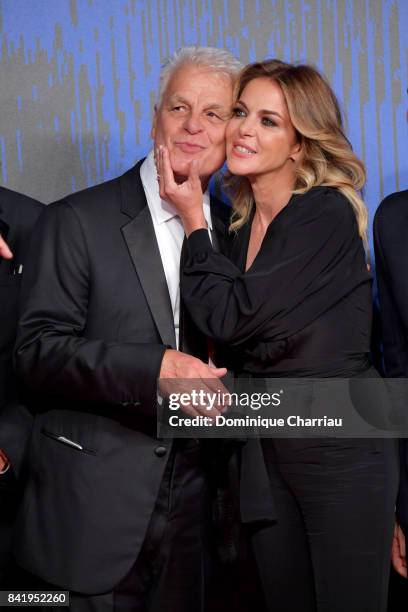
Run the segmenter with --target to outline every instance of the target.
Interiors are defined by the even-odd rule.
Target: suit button
[[[198,263],[203,263],[207,260],[208,256],[206,252],[198,252],[195,257],[195,261]]]
[[[157,446],[154,451],[156,455],[156,456],[161,457],[165,456],[167,452],[167,448],[163,446]]]

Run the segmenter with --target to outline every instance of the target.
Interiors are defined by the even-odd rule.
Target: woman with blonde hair
[[[365,182],[365,171],[344,134],[339,106],[329,85],[314,67],[271,60],[246,66],[238,80],[233,111],[226,132],[229,179],[234,210],[231,227],[234,236],[230,259],[213,250],[203,214],[198,164],[192,159],[188,181],[176,185],[166,150],[162,147],[157,155],[161,195],[177,207],[188,238],[189,258],[181,278],[182,299],[198,327],[219,345],[217,360],[240,376],[272,378],[376,376],[368,358],[371,326],[371,279],[365,257],[367,211],[359,193]],[[393,440],[322,438],[250,440],[242,452],[242,479],[253,477],[253,489],[246,484],[240,497],[243,520],[251,523],[252,541],[270,612],[380,612],[385,610],[397,479],[397,452]],[[261,496],[258,479],[266,466],[268,483]],[[187,135],[193,141],[197,133]]]

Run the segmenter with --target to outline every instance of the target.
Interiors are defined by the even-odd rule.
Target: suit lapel
[[[121,212],[132,219],[120,229],[121,230],[137,273],[157,328],[164,344],[176,348],[173,313],[169,293],[154,229],[140,176],[140,167],[143,159],[137,165],[122,176],[120,180],[121,198]],[[229,241],[227,229],[230,209],[215,198],[211,198],[211,204],[213,228],[211,232],[214,248],[224,253],[228,251],[227,245]]]
[[[173,313],[167,283],[164,272],[152,220],[141,181],[139,171],[141,163],[121,178],[122,212],[133,218],[121,228],[122,233],[138,276],[152,315],[162,340],[163,344],[176,348]]]

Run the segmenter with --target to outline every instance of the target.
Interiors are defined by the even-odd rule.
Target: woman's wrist
[[[187,237],[193,232],[199,229],[207,229],[207,224],[202,210],[200,213],[189,215],[183,215],[182,220],[185,232]]]

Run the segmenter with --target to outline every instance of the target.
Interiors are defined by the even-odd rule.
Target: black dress
[[[188,239],[189,257],[181,278],[182,299],[198,327],[217,343],[217,364],[227,367],[242,376],[285,377],[348,377],[361,375],[370,368],[368,357],[371,327],[371,281],[354,213],[348,200],[336,189],[316,186],[304,195],[295,195],[269,225],[260,249],[249,270],[244,272],[251,227],[251,221],[239,231],[233,243],[230,259],[213,251],[206,229],[195,231]],[[250,439],[242,453],[241,509],[244,521],[251,523],[254,547],[269,609],[274,611],[377,612],[385,609],[397,474],[396,446],[390,441],[344,439],[269,439],[262,441],[262,450],[258,442]],[[266,472],[268,488],[261,475]]]

